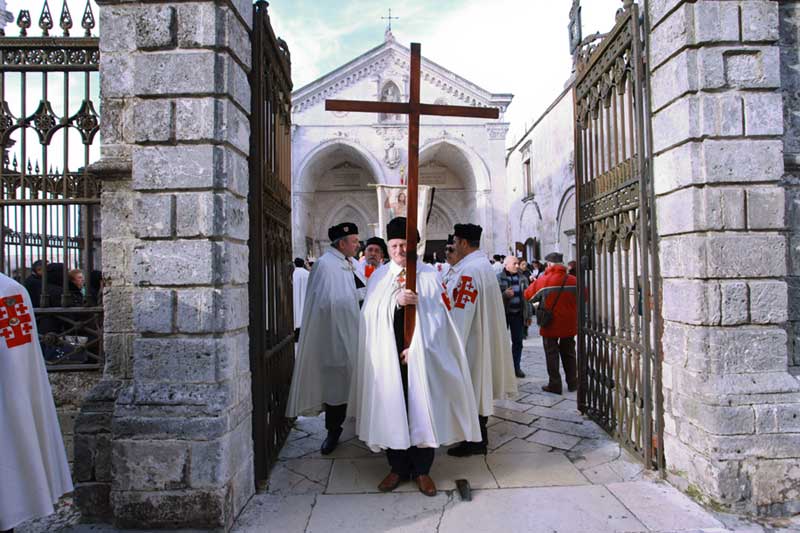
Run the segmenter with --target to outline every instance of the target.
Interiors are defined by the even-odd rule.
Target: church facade
[[[292,180],[293,253],[295,257],[318,257],[328,244],[327,228],[343,220],[358,224],[362,239],[378,234],[378,202],[375,184],[402,185],[407,177],[408,122],[405,115],[329,112],[324,109],[326,99],[408,101],[410,50],[396,41],[388,29],[383,43],[293,93]],[[499,120],[422,116],[420,122],[420,184],[435,187],[428,225],[428,253],[441,247],[455,223],[472,222],[484,227],[483,247],[488,253],[503,252],[508,247],[505,148],[508,125],[502,116],[514,96],[504,93],[492,93],[423,57],[421,65],[421,100],[426,103],[500,108]]]

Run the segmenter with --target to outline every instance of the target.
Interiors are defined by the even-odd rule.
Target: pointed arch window
[[[380,101],[385,102],[401,102],[401,93],[397,85],[393,81],[388,81],[382,86],[380,97]],[[379,117],[379,122],[397,122],[403,119],[400,114],[388,114],[382,113]]]

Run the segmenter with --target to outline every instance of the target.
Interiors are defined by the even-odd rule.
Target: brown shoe
[[[431,477],[427,475],[420,475],[416,477],[416,482],[420,492],[427,496],[431,497],[436,496],[437,490],[435,485]]]
[[[382,492],[390,492],[398,487],[402,479],[400,475],[391,471],[383,480],[378,486],[378,490]]]
[[[559,387],[555,387],[548,384],[549,385],[543,385],[541,388],[543,391],[555,394],[561,395],[563,390]]]

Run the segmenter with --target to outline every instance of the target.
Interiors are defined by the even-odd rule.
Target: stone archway
[[[559,251],[564,255],[565,261],[573,260],[577,257],[575,228],[576,222],[575,189],[572,185],[562,196],[559,206],[556,228],[556,233],[553,238],[557,244]]]

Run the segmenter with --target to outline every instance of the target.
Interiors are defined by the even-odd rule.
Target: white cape
[[[355,374],[349,412],[356,417],[356,433],[375,453],[381,449],[406,449],[411,446],[436,447],[466,440],[476,442],[481,440],[474,395],[470,384],[469,367],[458,335],[442,299],[442,288],[435,269],[420,262],[418,266],[417,291],[419,298],[415,330],[408,356],[408,410],[404,396],[399,359],[396,347],[393,324],[396,301],[396,276],[402,268],[394,263],[382,266],[371,275],[367,288],[367,294],[361,315],[361,335],[357,370]]]
[[[350,380],[357,356],[359,323],[359,308],[353,266],[337,249],[329,248],[327,252],[315,263],[310,274],[305,298],[300,332],[286,416],[315,415],[322,411],[323,403],[338,405],[347,403],[350,390]]]
[[[483,417],[493,414],[493,399],[503,399],[517,392],[517,383],[512,360],[510,335],[506,326],[504,305],[495,272],[484,253],[476,250],[464,258],[453,267],[446,289],[451,315],[464,342],[479,413]]]
[[[302,267],[295,267],[292,278],[293,278],[293,301],[294,323],[294,328],[300,328],[302,324],[303,307],[308,283],[309,271]]]
[[[31,301],[24,287],[4,275],[0,275],[0,320],[3,324],[0,339],[0,530],[11,529],[28,520],[49,515],[54,512],[53,504],[64,494],[73,490],[66,454],[44,361],[38,339]]]

